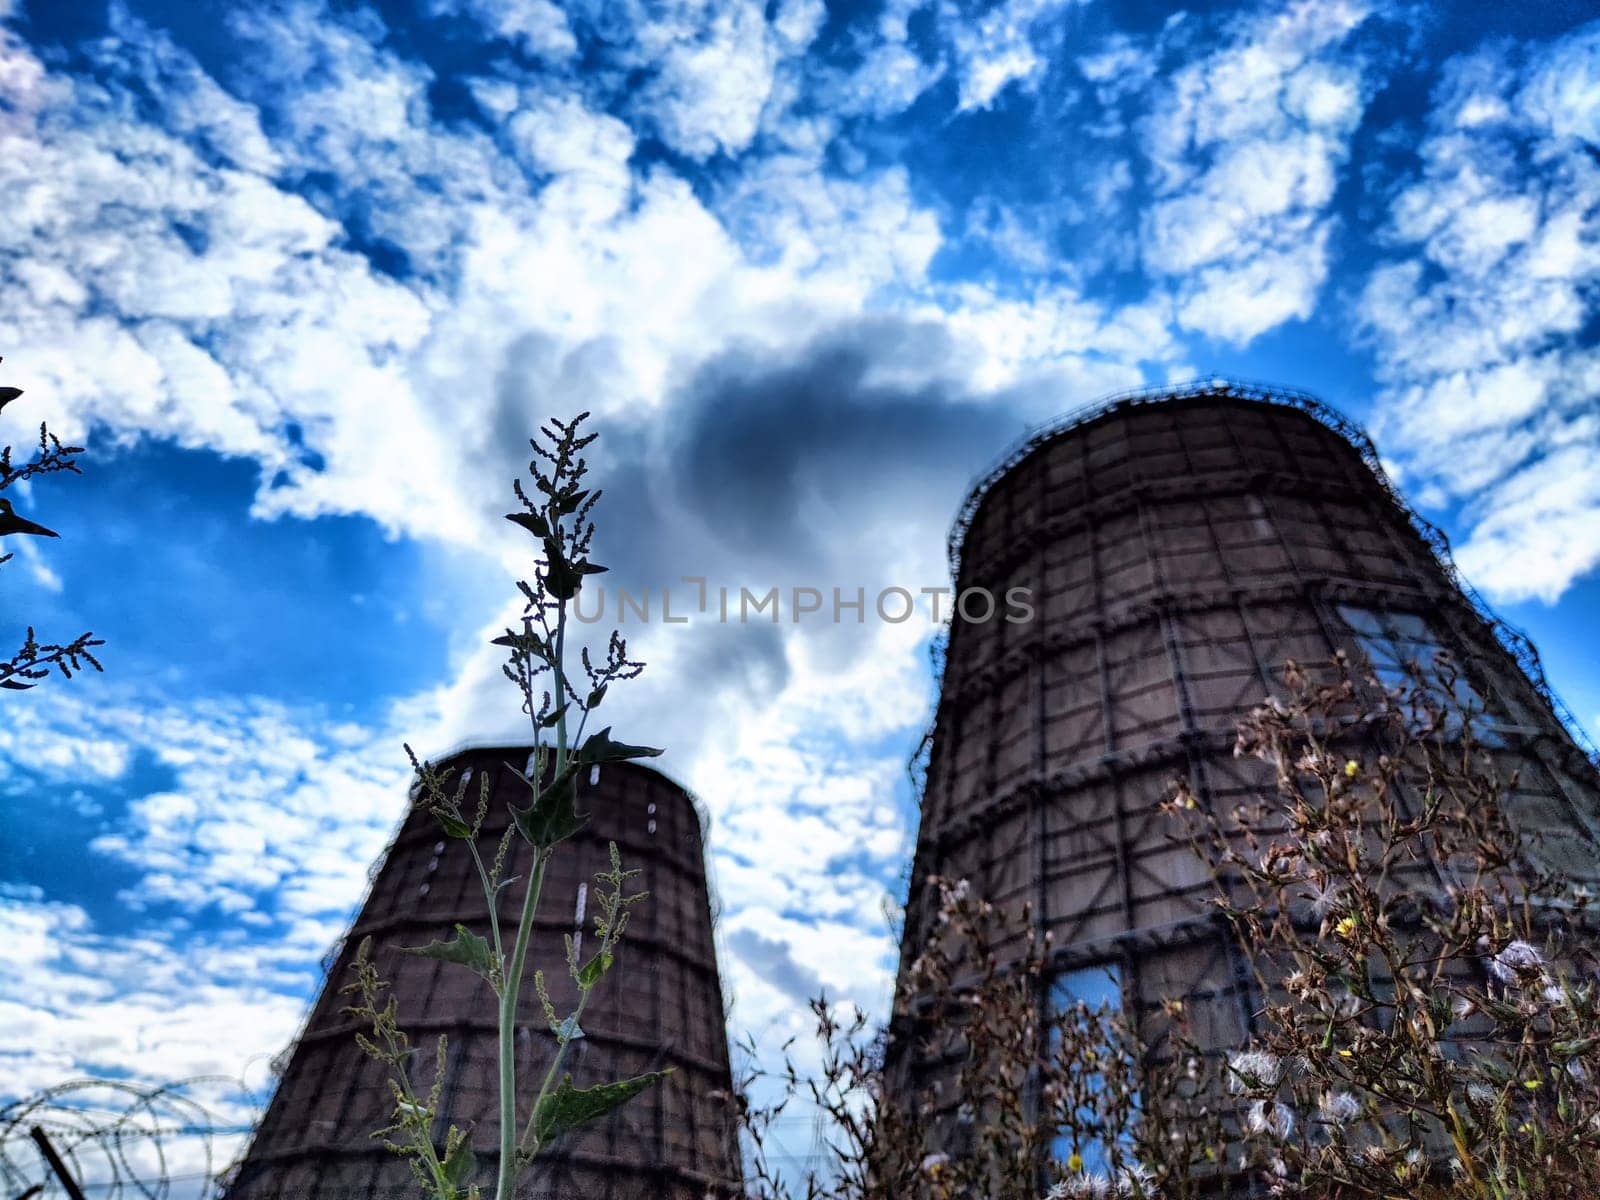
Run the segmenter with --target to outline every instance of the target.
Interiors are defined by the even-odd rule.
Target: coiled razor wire
[[[192,1093],[199,1089],[230,1088],[252,1112],[257,1100],[239,1080],[220,1076],[203,1076],[165,1084],[86,1078],[63,1082],[24,1099],[0,1104],[0,1200],[52,1200],[69,1194],[46,1159],[33,1131],[41,1129],[79,1188],[91,1200],[173,1200],[177,1197],[210,1197],[216,1195],[219,1171],[230,1163],[217,1154],[216,1138],[251,1133],[252,1124],[224,1123]]]

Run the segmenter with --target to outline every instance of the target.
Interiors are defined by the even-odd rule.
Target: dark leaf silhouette
[[[23,533],[41,536],[58,537],[56,532],[20,516],[16,515],[12,504],[8,499],[0,498],[0,537],[18,533]]]

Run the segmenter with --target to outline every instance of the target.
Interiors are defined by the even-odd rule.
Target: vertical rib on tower
[[[669,1067],[672,1075],[609,1116],[557,1142],[518,1195],[627,1200],[729,1196],[739,1191],[737,1144],[727,1100],[730,1071],[698,807],[687,791],[652,769],[624,762],[582,781],[580,806],[592,814],[588,827],[558,848],[546,873],[520,1006],[517,1072],[523,1118],[555,1045],[533,988],[532,972],[542,968],[559,1011],[570,1011],[574,991],[564,959],[563,935],[580,931],[592,938],[595,872],[609,869],[607,844],[614,841],[649,898],[635,909],[613,968],[594,993],[567,1062],[578,1086]],[[343,944],[228,1194],[229,1200],[344,1200],[419,1195],[406,1163],[370,1136],[389,1121],[393,1106],[382,1068],[355,1045],[356,1022],[342,1011],[350,1001],[338,991],[354,978],[350,966],[361,939],[372,937],[374,963],[398,999],[400,1020],[415,1048],[412,1086],[424,1095],[434,1083],[434,1041],[443,1033],[449,1044],[436,1141],[451,1123],[471,1130],[483,1184],[491,1188],[498,1145],[496,1003],[488,984],[461,966],[400,954],[399,948],[449,938],[457,921],[488,937],[487,906],[467,848],[442,837],[432,816],[413,809],[378,865],[364,906]],[[527,788],[507,767],[523,768],[530,750],[518,747],[464,751],[438,765],[468,775],[467,808],[475,806],[482,772],[493,778],[489,814],[479,841],[480,855],[492,862],[512,804],[527,804]],[[514,836],[507,874],[522,877],[502,894],[501,927],[511,938],[525,893],[530,846]]]
[[[929,751],[902,953],[902,974],[926,941],[938,897],[928,877],[968,878],[975,894],[1000,905],[1032,904],[1033,920],[1052,935],[1055,972],[1113,967],[1135,1023],[1164,997],[1185,998],[1198,1035],[1216,1049],[1246,1040],[1257,1004],[1247,966],[1209,904],[1214,882],[1157,809],[1180,774],[1217,813],[1275,786],[1264,763],[1233,757],[1235,723],[1278,690],[1285,660],[1325,666],[1340,649],[1384,673],[1449,650],[1492,716],[1501,775],[1520,774],[1509,815],[1523,830],[1541,833],[1547,865],[1590,879],[1600,870],[1600,790],[1526,639],[1494,618],[1455,574],[1442,534],[1412,514],[1387,483],[1367,436],[1318,401],[1299,393],[1220,382],[1113,397],[1032,436],[970,494],[950,538],[956,589],[1030,587],[1037,612],[1030,623],[953,621]],[[950,1067],[922,1061],[905,1025],[893,1047],[896,1078],[913,1093],[948,1076]]]

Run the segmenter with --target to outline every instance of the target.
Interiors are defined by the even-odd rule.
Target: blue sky
[[[1,1088],[22,1092],[75,1072],[252,1073],[289,1038],[404,799],[402,738],[434,750],[519,728],[487,640],[508,615],[525,545],[500,517],[541,417],[594,409],[603,561],[635,589],[698,575],[732,587],[942,585],[944,535],[966,485],[1027,426],[1119,388],[1220,372],[1308,389],[1367,425],[1408,497],[1451,535],[1464,574],[1543,649],[1551,679],[1593,735],[1600,731],[1600,682],[1590,642],[1600,583],[1600,26],[1581,5],[1386,5],[1357,0],[1188,7],[1037,0],[919,2],[416,0],[370,3],[0,2],[0,353],[25,398],[5,413],[14,442],[40,417],[90,446],[84,479],[46,478],[17,502],[66,536],[22,549],[2,577],[8,623],[106,635],[107,673],[9,698],[0,740],[0,897],[15,969],[0,975]],[[818,985],[878,1006],[893,958],[881,902],[903,872],[914,830],[903,769],[931,703],[926,622],[724,626],[706,620],[628,630],[651,670],[615,703],[619,736],[656,743],[709,806],[734,1028],[777,1038],[802,1027],[801,993]]]

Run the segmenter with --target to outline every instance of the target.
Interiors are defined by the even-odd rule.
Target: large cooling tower
[[[650,898],[635,910],[614,969],[597,988],[567,1061],[579,1086],[670,1066],[673,1074],[605,1119],[561,1140],[519,1196],[623,1200],[724,1197],[738,1191],[737,1143],[727,1100],[730,1071],[698,806],[682,788],[654,770],[630,763],[606,766],[580,793],[592,819],[586,829],[558,849],[547,873],[522,1003],[517,1055],[525,1109],[554,1047],[531,983],[532,970],[542,967],[563,1012],[573,991],[563,958],[562,935],[580,930],[592,936],[594,873],[608,868],[607,842],[614,841]],[[363,937],[373,938],[375,964],[398,996],[401,1021],[416,1048],[413,1085],[424,1094],[434,1081],[434,1044],[441,1033],[449,1039],[437,1141],[450,1122],[471,1130],[486,1192],[492,1195],[498,1136],[496,1109],[496,1003],[488,985],[463,967],[399,953],[399,948],[447,938],[457,921],[488,937],[486,905],[467,849],[441,836],[431,816],[414,809],[375,868],[365,905],[337,953],[320,997],[281,1074],[276,1093],[227,1194],[230,1200],[348,1200],[419,1195],[406,1164],[369,1136],[389,1120],[392,1104],[382,1068],[358,1049],[340,988],[352,979],[350,964]],[[506,826],[508,803],[526,804],[526,788],[506,766],[526,767],[528,748],[467,750],[440,764],[469,775],[469,808],[477,799],[480,773],[490,773],[493,791],[479,852],[488,863]],[[503,928],[514,930],[525,892],[529,846],[516,837],[508,873],[523,877],[502,899]]]
[[[1064,420],[1028,439],[972,491],[950,539],[957,588],[1031,588],[1037,613],[1030,623],[953,621],[928,753],[904,941],[906,961],[925,943],[936,898],[929,876],[966,877],[978,896],[1017,908],[1029,901],[1037,925],[1053,934],[1054,996],[1097,1000],[1108,992],[1137,1015],[1166,997],[1186,997],[1202,1037],[1218,1048],[1243,1043],[1258,1005],[1249,973],[1208,902],[1212,879],[1157,808],[1179,774],[1219,813],[1274,784],[1263,763],[1233,757],[1235,722],[1280,686],[1285,660],[1326,665],[1340,648],[1398,683],[1404,664],[1451,651],[1489,712],[1504,772],[1521,771],[1513,820],[1544,835],[1540,854],[1553,866],[1591,878],[1600,870],[1600,802],[1595,772],[1564,723],[1527,640],[1494,619],[1454,573],[1442,535],[1411,513],[1387,483],[1368,438],[1333,411],[1306,395],[1220,383],[1126,395]],[[927,1085],[948,1068],[922,1061],[905,1025],[893,1050],[903,1080]]]

